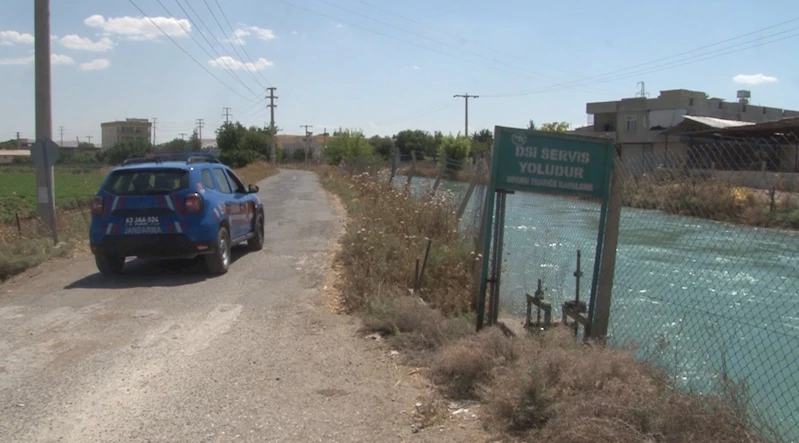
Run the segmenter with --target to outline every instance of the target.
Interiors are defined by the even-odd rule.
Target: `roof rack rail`
[[[122,164],[123,166],[135,164],[154,163],[160,163],[162,159],[156,158],[145,158],[139,157],[137,158],[131,158],[124,160]]]
[[[217,159],[211,156],[191,156],[187,158],[186,162],[187,164],[202,163],[221,163]]]

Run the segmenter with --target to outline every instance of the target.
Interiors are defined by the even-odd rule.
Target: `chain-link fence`
[[[640,356],[667,370],[677,386],[700,392],[711,392],[732,381],[747,388],[750,413],[766,418],[770,426],[789,441],[799,441],[799,252],[799,137],[780,134],[766,137],[706,138],[690,137],[657,152],[627,156],[622,146],[616,169],[622,182],[623,206],[613,291],[610,336],[613,345],[634,345]]]
[[[639,356],[665,369],[676,386],[697,392],[717,392],[731,382],[746,389],[749,411],[789,441],[799,441],[799,232],[799,137],[788,134],[773,134],[767,137],[684,137],[653,149],[619,146],[616,161],[623,201],[613,292],[609,342],[615,346],[633,346]],[[541,280],[544,299],[551,303],[553,320],[560,317],[562,304],[576,298],[588,303],[593,275],[600,210],[600,201],[529,193],[516,193],[507,197],[499,314],[521,319],[525,312],[528,294],[534,294]],[[436,193],[461,201],[462,225],[471,240],[478,242],[489,176],[488,167],[477,161],[462,163],[407,154],[398,158],[393,183],[397,186],[411,186],[416,196],[429,195],[439,180]],[[380,170],[389,178],[391,165]]]

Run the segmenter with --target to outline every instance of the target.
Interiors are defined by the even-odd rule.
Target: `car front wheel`
[[[216,250],[211,254],[206,256],[205,259],[207,267],[210,273],[215,274],[223,274],[228,271],[231,260],[231,249],[230,238],[227,229],[222,226],[219,230]]]

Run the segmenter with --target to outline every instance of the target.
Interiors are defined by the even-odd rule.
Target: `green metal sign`
[[[506,198],[509,193],[524,192],[593,197],[602,200],[588,315],[588,322],[592,320],[605,233],[611,176],[613,170],[614,146],[611,140],[566,134],[495,126],[491,178],[487,196],[487,203],[483,213],[483,267],[478,296],[477,319],[477,329],[482,328],[485,315],[486,291],[490,284],[490,324],[497,323],[505,224]]]
[[[492,171],[493,188],[516,191],[589,196],[603,198],[607,195],[609,184],[609,165],[613,158],[613,145],[607,140],[554,132],[536,131],[496,126],[495,131]]]

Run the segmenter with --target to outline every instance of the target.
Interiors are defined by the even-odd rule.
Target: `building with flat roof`
[[[17,159],[28,159],[31,157],[31,153],[29,149],[18,149],[16,150],[0,150],[0,164],[11,164]]]
[[[583,135],[593,135],[611,138],[616,141],[618,154],[623,158],[641,158],[651,155],[664,156],[668,146],[671,155],[680,155],[685,147],[678,141],[669,143],[667,130],[683,122],[686,118],[691,117],[692,122],[707,127],[722,128],[780,120],[784,118],[799,116],[799,111],[750,104],[751,96],[749,91],[741,90],[737,92],[738,101],[732,102],[710,96],[704,92],[681,89],[660,91],[658,97],[650,98],[642,94],[636,97],[612,101],[587,103],[586,110],[592,124],[576,131]]]
[[[127,118],[123,121],[117,121],[101,123],[101,145],[104,152],[109,149],[115,144],[120,141],[131,140],[143,140],[148,143],[152,143],[152,124],[148,119],[132,118]]]

